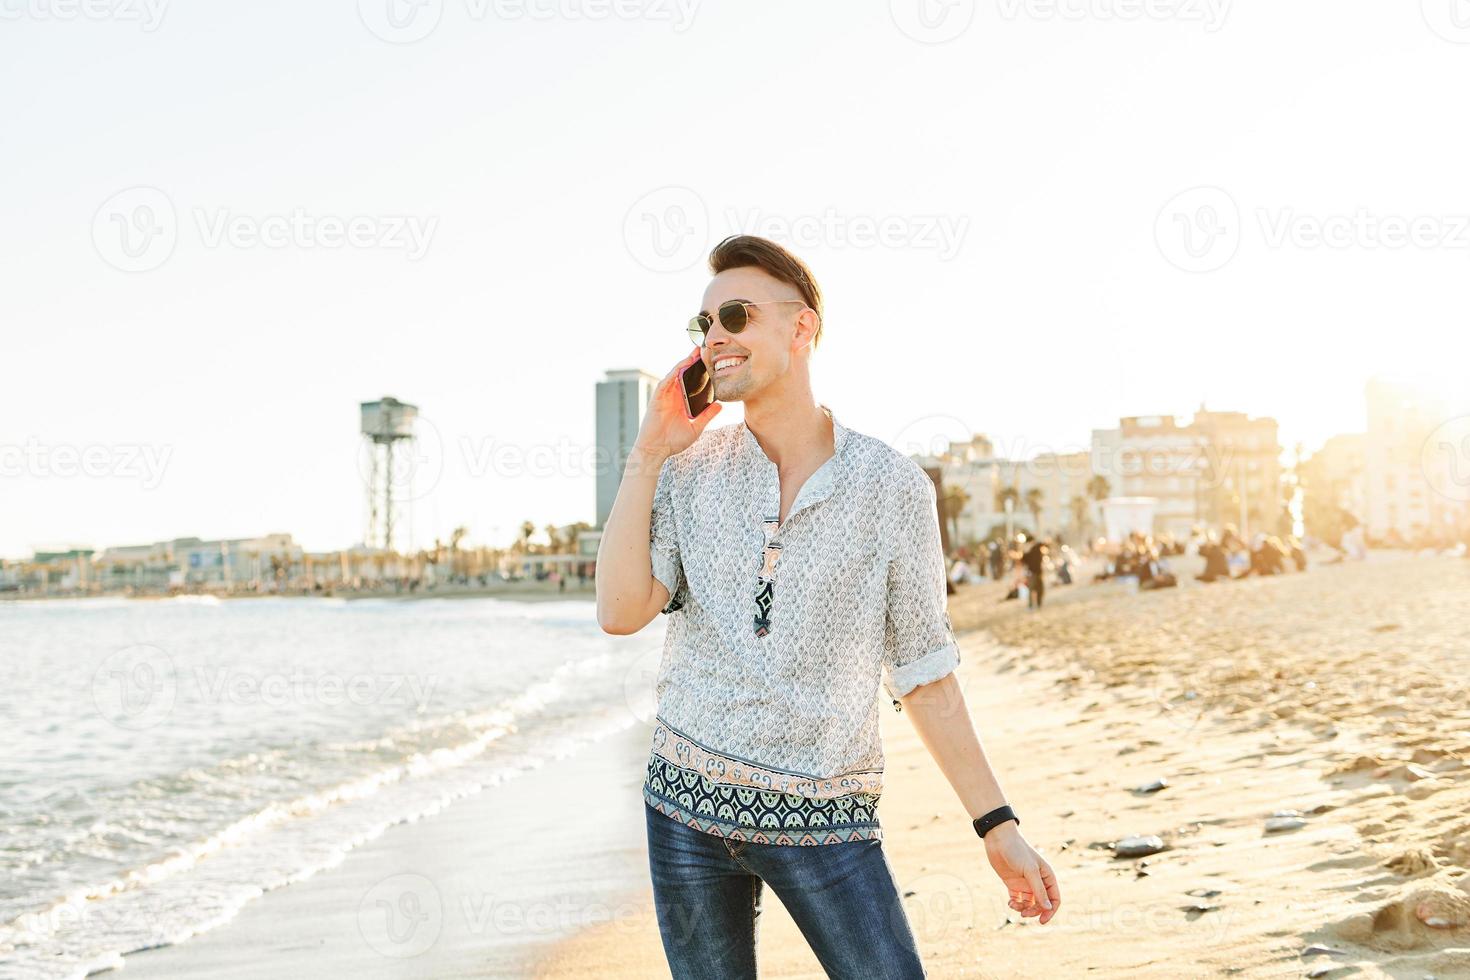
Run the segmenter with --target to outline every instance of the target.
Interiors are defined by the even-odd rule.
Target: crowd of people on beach
[[[1247,541],[1232,523],[1215,532],[1196,525],[1186,539],[1166,532],[1157,536],[1136,530],[1117,543],[1099,537],[1088,546],[1087,556],[1101,561],[1101,568],[1092,576],[1092,582],[1113,581],[1136,582],[1139,591],[1177,587],[1180,581],[1169,559],[1193,553],[1204,559],[1204,569],[1193,578],[1204,583],[1306,571],[1308,558],[1302,541],[1295,535],[1282,536],[1258,532]],[[1078,574],[1079,555],[1068,545],[1052,538],[1034,536],[1023,530],[1008,541],[992,540],[958,550],[950,568],[948,589],[952,595],[958,585],[988,580],[1008,582],[1010,587],[1003,600],[1025,600],[1029,608],[1041,609],[1048,585],[1070,585]]]
[[[1043,603],[1048,580],[1057,585],[1067,585],[1073,582],[1078,559],[1073,549],[1066,543],[1017,531],[1012,539],[1005,543],[993,539],[971,548],[961,548],[950,570],[949,591],[953,594],[956,585],[990,579],[996,581],[1009,580],[1010,588],[1003,600],[1025,599],[1028,608],[1039,609]]]

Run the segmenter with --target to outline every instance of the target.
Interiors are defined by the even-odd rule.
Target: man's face
[[[706,336],[702,357],[714,380],[714,397],[722,402],[746,399],[786,373],[796,351],[809,342],[815,327],[815,312],[804,314],[805,304],[797,290],[757,268],[731,269],[716,275],[706,289],[700,309],[713,317],[721,304],[736,300],[765,304],[749,308],[749,322],[739,334],[730,334],[717,317]],[[794,301],[770,304],[771,300]]]

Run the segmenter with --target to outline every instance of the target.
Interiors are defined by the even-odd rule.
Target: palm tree
[[[1043,507],[1043,493],[1040,488],[1034,487],[1027,490],[1025,496],[1025,505],[1033,519],[1033,528],[1038,538],[1041,534],[1041,514]]]
[[[1001,487],[996,493],[994,500],[996,512],[1004,512],[1006,509],[1006,502],[1009,500],[1013,509],[1019,504],[1020,498],[1019,490],[1014,486]]]
[[[1077,539],[1081,540],[1087,537],[1085,532],[1090,504],[1087,498],[1081,495],[1074,495],[1069,502],[1069,509]]]
[[[516,543],[517,548],[521,554],[525,554],[529,552],[530,548],[530,538],[535,534],[535,524],[531,521],[527,520],[522,523],[520,527],[519,536]]]
[[[945,511],[950,527],[950,542],[952,547],[957,547],[959,543],[959,519],[965,507],[971,499],[967,491],[961,486],[957,484],[950,484],[945,488],[943,497]]]

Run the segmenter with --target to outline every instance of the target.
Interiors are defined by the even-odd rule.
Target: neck
[[[801,465],[801,461],[815,457],[825,458],[835,453],[835,434],[831,420],[807,389],[801,397],[745,402],[745,423],[769,459],[779,468],[789,465]]]

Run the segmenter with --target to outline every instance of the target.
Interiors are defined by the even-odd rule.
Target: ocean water
[[[661,630],[615,638],[600,632],[591,602],[478,599],[394,601],[291,598],[227,600],[178,599],[0,602],[0,975],[19,978],[80,976],[118,966],[124,953],[176,943],[224,922],[264,891],[311,876],[396,823],[417,819],[650,717]]]

